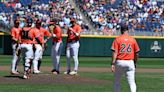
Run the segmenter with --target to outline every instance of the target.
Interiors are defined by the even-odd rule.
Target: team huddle
[[[33,73],[36,74],[41,73],[40,68],[42,56],[45,49],[45,45],[48,40],[52,37],[53,39],[52,41],[53,43],[51,55],[53,63],[52,75],[53,74],[59,74],[60,72],[60,57],[63,46],[62,37],[62,30],[58,24],[56,19],[50,24],[54,26],[53,30],[49,31],[41,27],[41,23],[43,22],[38,19],[35,23],[35,26],[32,26],[32,20],[27,18],[26,23],[26,24],[23,28],[19,28],[19,21],[17,20],[14,21],[14,26],[11,31],[12,40],[13,56],[11,71],[12,74],[19,74],[17,67],[17,65],[20,60],[20,55],[22,55],[24,63],[24,72],[23,77],[24,79],[28,79],[31,72],[33,70]],[[135,39],[132,37],[128,35],[128,26],[124,24],[125,25],[121,25],[121,35],[115,38],[115,39],[112,44],[111,49],[113,52],[111,67],[112,72],[114,72],[114,87],[113,92],[120,92],[120,78],[123,72],[124,73],[125,73],[130,89],[131,92],[136,92],[137,89],[135,81],[135,69],[138,56],[138,52],[140,51],[139,47]],[[75,20],[70,21],[72,25],[67,27],[67,33],[66,48],[66,57],[67,69],[65,73],[64,71],[64,74],[75,75],[77,74],[79,62],[78,59],[78,54],[80,45],[79,41],[80,39],[81,27],[77,24]],[[70,61],[71,55],[74,61],[74,68],[72,72],[71,70]],[[33,64],[33,69],[30,68]]]
[[[50,24],[54,26],[53,29],[50,31],[42,27],[42,21],[38,19],[37,19],[34,23],[32,19],[28,19],[28,18],[24,21],[26,22],[23,28],[20,28],[19,25],[19,21],[18,19],[14,21],[14,26],[11,30],[12,42],[13,54],[13,58],[11,68],[11,74],[19,74],[17,67],[18,64],[21,58],[19,57],[23,56],[22,57],[24,68],[24,72],[23,77],[24,79],[28,79],[30,77],[29,75],[32,71],[33,70],[33,73],[36,74],[41,73],[40,68],[42,56],[46,46],[47,41],[52,37],[53,40],[52,41],[53,43],[51,55],[53,63],[53,68],[51,72],[54,74],[59,74],[60,72],[59,68],[60,66],[60,57],[63,46],[62,37],[62,30],[60,26],[59,27],[58,22],[57,20],[53,20]],[[70,25],[67,29],[67,35],[68,35],[66,43],[66,49],[67,65],[67,69],[65,73],[64,71],[65,74],[76,75],[77,73],[79,61],[78,60],[78,55],[79,43],[81,28],[76,22],[77,21],[73,20],[71,22],[71,27]],[[74,61],[74,69],[75,70],[71,71],[70,64],[70,60],[71,56],[73,57]],[[35,23],[34,25],[32,24]],[[33,69],[32,68],[33,65]]]

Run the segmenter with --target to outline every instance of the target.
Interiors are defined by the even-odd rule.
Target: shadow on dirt
[[[7,78],[11,78],[14,79],[12,78],[17,79],[23,79],[23,77],[19,75],[6,75],[8,76],[3,76],[3,77]]]

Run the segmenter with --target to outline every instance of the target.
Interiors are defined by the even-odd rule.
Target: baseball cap
[[[36,24],[41,24],[42,22],[42,21],[38,19],[36,22]]]
[[[17,20],[14,20],[14,24],[19,24],[19,20],[15,19]]]
[[[33,23],[33,20],[30,18],[28,18],[27,21],[27,23]]]

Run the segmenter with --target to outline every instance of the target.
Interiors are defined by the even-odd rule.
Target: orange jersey
[[[15,39],[19,40],[20,36],[20,34],[21,28],[17,28],[13,27],[11,30],[11,36]]]
[[[81,26],[77,24],[76,24],[72,27],[71,27],[74,31],[74,32],[70,30],[68,29],[67,33],[68,35],[68,40],[67,38],[68,42],[71,41],[76,41],[80,39],[80,35],[77,37],[75,34],[75,32],[78,33],[82,32],[81,31]]]
[[[56,34],[54,35],[58,36],[53,38],[53,42],[58,42],[62,41],[62,31],[60,27],[59,26],[55,26],[53,30],[53,34]]]
[[[127,34],[124,34],[116,38],[112,44],[112,45],[111,49],[119,54],[117,54],[117,59],[120,60],[133,60],[134,58],[135,53],[139,51],[140,50],[138,45],[135,39]]]
[[[33,44],[33,35],[32,37],[33,32],[31,30],[33,29],[30,27],[24,27],[20,32],[21,39],[21,43],[26,44]]]
[[[41,34],[40,30],[36,28],[33,28],[31,29],[32,33],[31,31],[32,35],[31,33],[32,38],[34,38],[34,42],[35,44],[39,44],[43,43],[42,37],[40,36]],[[37,40],[36,41],[36,39],[37,39]]]
[[[41,27],[40,29],[41,33],[41,35],[40,35],[43,41],[44,41],[44,36],[51,37],[52,36],[50,32],[47,30]]]
[[[34,28],[32,30],[33,31],[33,34],[32,34],[33,38],[37,38],[34,40],[34,43],[37,43],[40,44],[40,43],[44,43],[44,36],[47,36],[50,37],[51,36],[51,33],[49,31],[43,28],[37,29],[37,28]],[[37,39],[39,40],[37,41]],[[39,42],[38,42],[39,41]]]

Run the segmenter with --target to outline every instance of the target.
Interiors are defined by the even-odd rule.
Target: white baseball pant
[[[11,66],[11,70],[12,72],[17,71],[17,66],[20,60],[20,55],[17,55],[17,50],[20,50],[20,44],[15,43],[13,44],[12,45],[13,53],[13,57]]]
[[[120,92],[120,79],[122,74],[125,73],[125,76],[128,82],[130,88],[130,92],[136,92],[136,88],[135,77],[135,68],[134,61],[132,60],[117,60],[116,63],[116,69],[114,75],[114,90],[113,88],[114,91],[112,92]]]
[[[54,69],[57,71],[59,71],[60,65],[60,57],[63,46],[63,45],[62,41],[58,42],[54,42],[54,45],[52,47],[51,54],[53,66],[53,70]]]
[[[80,46],[79,41],[72,41],[74,42],[67,43],[66,53],[67,63],[67,71],[70,71],[71,70],[71,66],[70,61],[72,55],[74,62],[74,70],[77,71],[78,69],[79,62],[78,59],[78,54],[79,48]]]
[[[39,44],[38,44],[33,45],[35,46],[34,56],[33,63],[34,71],[38,71],[38,59],[39,61],[42,57],[43,53],[43,49],[41,45]]]
[[[20,45],[21,49],[21,52],[23,56],[23,60],[25,60],[24,63],[24,70],[25,72],[29,70],[30,66],[30,62],[32,62],[29,60],[33,59],[33,48],[32,44],[22,44]]]

